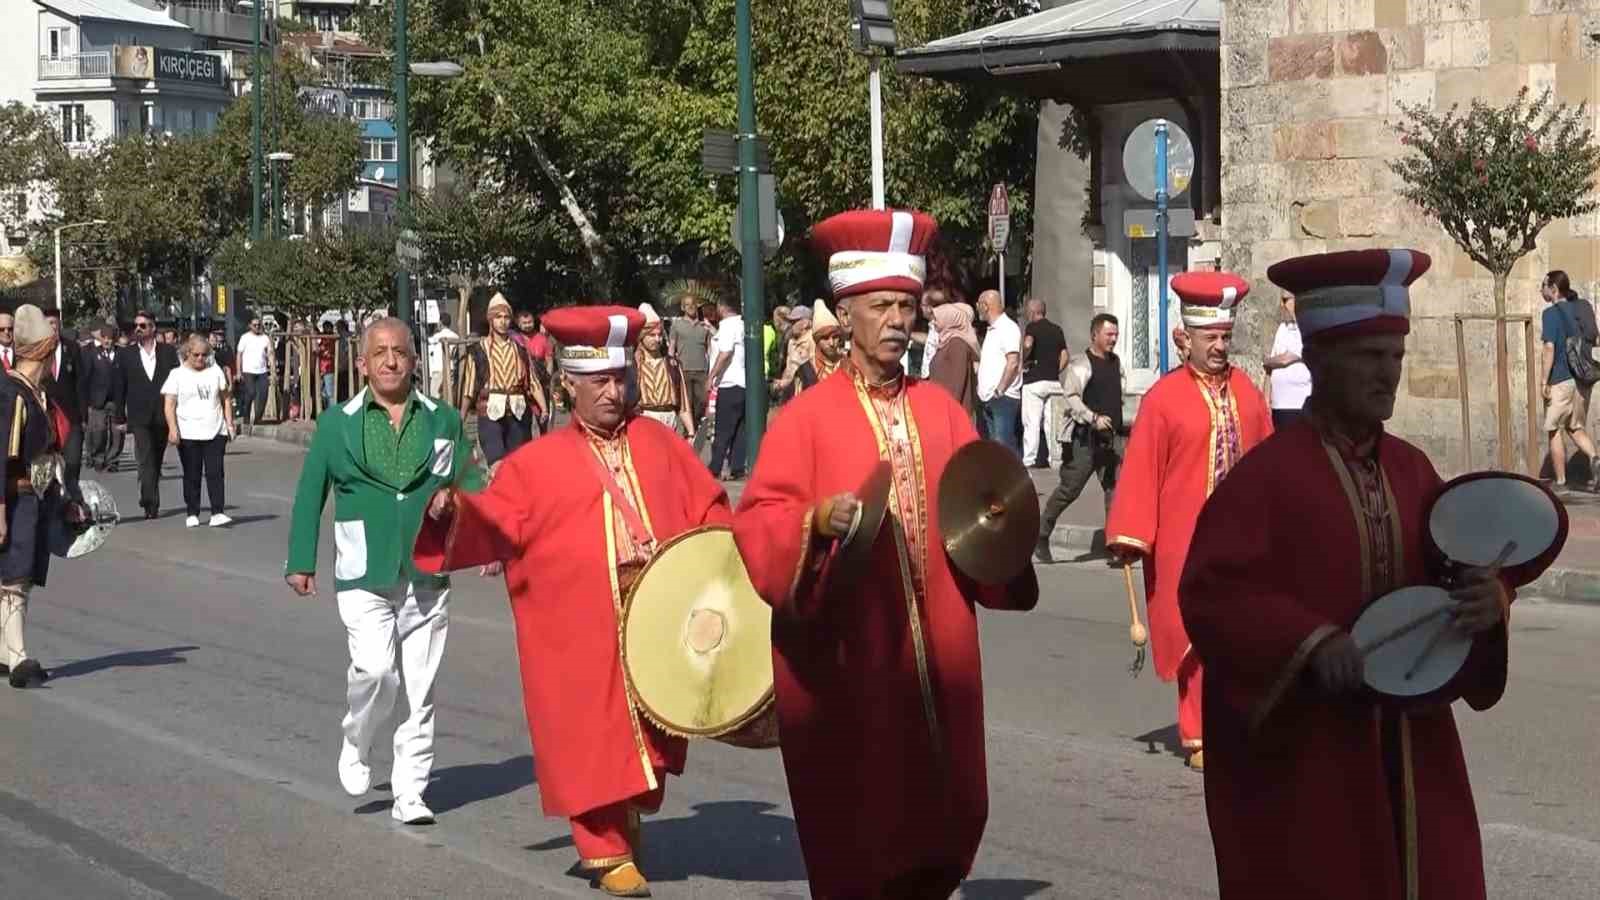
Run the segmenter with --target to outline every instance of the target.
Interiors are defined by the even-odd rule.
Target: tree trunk
[[[607,261],[609,250],[604,239],[595,228],[573,192],[565,176],[561,174],[537,140],[529,135],[528,142],[536,162],[556,189],[563,207],[572,219],[589,258],[595,290],[599,296],[609,296],[611,292],[611,279]]]
[[[1501,470],[1510,471],[1513,466],[1511,394],[1509,380],[1506,310],[1506,295],[1508,272],[1498,272],[1494,274],[1495,326],[1495,367],[1497,386],[1497,465]],[[1534,378],[1533,365],[1529,361],[1527,377]]]
[[[470,309],[470,300],[473,288],[471,279],[459,278],[456,285],[458,292],[458,308],[456,324],[461,330],[456,333],[463,335],[471,334]]]

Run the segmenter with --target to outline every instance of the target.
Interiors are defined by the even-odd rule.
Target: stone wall
[[[1462,419],[1454,315],[1494,313],[1492,280],[1465,256],[1433,221],[1398,197],[1398,179],[1386,165],[1402,151],[1396,130],[1402,103],[1442,110],[1479,98],[1501,104],[1525,86],[1537,93],[1549,87],[1563,103],[1594,102],[1600,95],[1597,43],[1588,36],[1600,32],[1600,0],[1225,0],[1222,30],[1222,255],[1224,265],[1251,278],[1262,299],[1248,304],[1239,344],[1258,354],[1271,343],[1278,293],[1264,277],[1270,263],[1299,254],[1388,246],[1417,247],[1433,256],[1433,269],[1412,289],[1413,327],[1401,400],[1391,429],[1425,447],[1441,469],[1460,469]],[[1544,231],[1538,248],[1517,265],[1508,289],[1507,312],[1537,316],[1542,306],[1537,283],[1549,268],[1566,269],[1580,292],[1593,298],[1600,280],[1600,217],[1554,223]],[[1467,378],[1475,468],[1493,460],[1495,433],[1492,322],[1466,324]],[[1508,327],[1518,457],[1525,436],[1526,361],[1520,323]]]

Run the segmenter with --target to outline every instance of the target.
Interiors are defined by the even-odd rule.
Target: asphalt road
[[[330,598],[294,598],[280,578],[298,450],[246,439],[228,456],[232,529],[183,529],[174,459],[160,521],[130,521],[93,557],[59,565],[29,611],[29,643],[57,677],[44,689],[20,693],[0,686],[0,897],[527,897],[596,896],[570,869],[574,856],[564,823],[541,816],[521,708],[507,606],[499,580],[458,578],[448,646],[437,689],[437,761],[428,797],[440,820],[434,827],[404,828],[390,821],[385,790],[354,801],[339,790],[335,770],[347,659],[342,628]],[[983,621],[992,814],[966,898],[1185,898],[1216,895],[1200,778],[1175,756],[1174,691],[1149,675],[1130,680],[1122,580],[1097,562],[1042,568],[1045,599],[1033,614],[986,614]],[[1600,609],[1529,602],[1517,606],[1511,683],[1503,703],[1489,714],[1460,713],[1483,827],[1491,894],[1495,898],[1590,898],[1600,878],[1600,782],[1593,764],[1600,676]],[[686,777],[670,782],[664,811],[645,825],[646,867],[658,897],[805,897],[803,872],[778,754],[697,744]],[[125,510],[137,508],[132,474],[107,477]],[[374,769],[379,782],[387,776],[387,741],[379,741]]]

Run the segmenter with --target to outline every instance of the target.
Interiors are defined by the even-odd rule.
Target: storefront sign
[[[222,86],[225,77],[220,58],[209,54],[153,47],[155,68],[154,77],[159,80],[173,80]]]

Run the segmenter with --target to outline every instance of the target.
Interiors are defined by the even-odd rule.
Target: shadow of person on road
[[[437,813],[442,814],[475,803],[507,795],[535,783],[535,770],[531,755],[523,754],[497,763],[481,763],[460,765],[434,770],[426,795],[429,806]]]
[[[806,873],[793,820],[786,816],[770,814],[776,805],[757,801],[728,801],[696,804],[692,816],[664,820],[646,819],[642,827],[643,867],[650,880],[660,882],[684,881],[693,876],[730,881],[757,882],[805,881]],[[563,836],[524,847],[530,851],[541,852],[573,847],[571,836]]]
[[[1041,893],[1053,886],[1051,882],[1028,879],[972,879],[963,883],[959,896],[963,900],[1021,900]]]
[[[276,520],[281,517],[278,514],[262,514],[233,516],[229,527],[235,527],[259,522]]]
[[[92,658],[76,660],[55,666],[50,671],[51,681],[85,675],[111,668],[137,668],[187,663],[186,658],[178,654],[199,649],[196,645],[185,645],[149,650],[120,652]]]
[[[1146,744],[1146,754],[1158,754],[1163,749],[1170,755],[1182,757],[1188,756],[1179,737],[1177,723],[1144,733],[1133,738],[1134,741]]]

